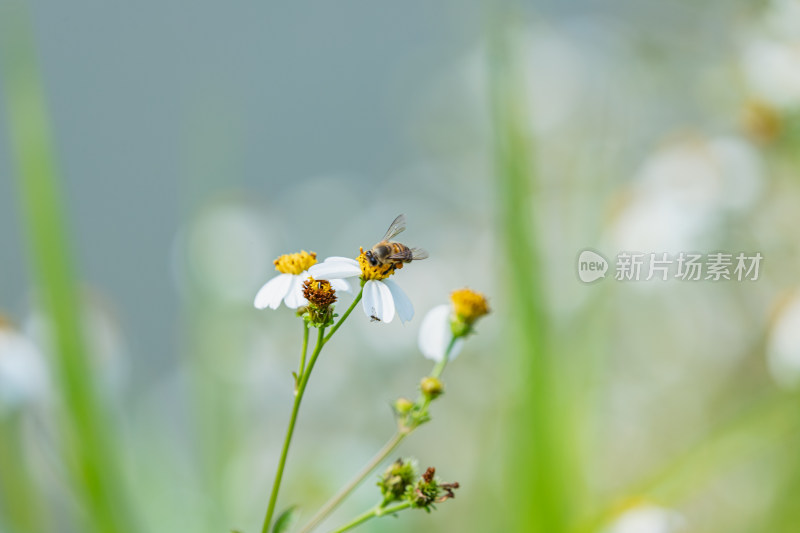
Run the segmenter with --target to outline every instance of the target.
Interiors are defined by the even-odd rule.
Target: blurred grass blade
[[[6,0],[0,6],[0,62],[12,153],[16,161],[21,213],[40,304],[51,321],[54,371],[59,387],[57,401],[63,452],[82,511],[85,530],[109,533],[134,531],[130,518],[121,504],[122,494],[117,464],[114,459],[107,431],[108,424],[100,405],[93,378],[81,321],[81,304],[75,282],[62,205],[56,166],[42,85],[38,74],[32,31],[26,3],[19,0]]]
[[[507,325],[508,345],[513,347],[508,373],[521,379],[516,385],[516,401],[509,421],[511,441],[506,470],[510,499],[508,530],[536,533],[558,533],[566,529],[568,495],[564,458],[567,410],[560,409],[559,380],[552,354],[542,262],[537,244],[533,201],[535,181],[532,153],[533,145],[523,121],[527,115],[519,73],[516,68],[511,30],[504,19],[495,18],[490,30],[489,61],[489,93],[491,107],[501,230],[502,253],[506,260],[506,289],[510,304],[511,323]]]
[[[296,506],[291,506],[285,510],[279,515],[274,524],[272,529],[272,533],[287,533],[296,521]]]

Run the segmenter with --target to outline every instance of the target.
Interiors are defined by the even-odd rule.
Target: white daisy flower
[[[488,304],[484,296],[469,289],[463,289],[452,292],[451,297],[451,303],[436,306],[427,313],[422,323],[418,339],[418,346],[425,357],[441,363],[447,355],[448,347],[452,346],[449,353],[448,361],[454,359],[460,352],[463,347],[464,337],[472,331],[472,326],[476,320],[489,312]]]
[[[673,510],[650,504],[643,504],[626,511],[608,528],[603,533],[673,533],[684,530],[685,521],[681,515]]]
[[[47,388],[47,371],[45,362],[41,353],[30,339],[14,329],[0,317],[0,415],[4,410],[13,408],[43,397]]]
[[[276,269],[280,274],[264,284],[255,296],[254,306],[259,309],[271,308],[276,310],[282,301],[292,310],[308,303],[302,292],[302,284],[309,276],[308,268],[316,263],[316,253],[302,251],[298,253],[282,255],[274,261]],[[338,291],[349,291],[351,286],[344,280],[331,281],[331,286]]]
[[[315,264],[309,268],[309,274],[316,279],[339,280],[357,277],[364,281],[362,299],[362,308],[366,316],[374,320],[388,323],[392,321],[396,313],[402,322],[407,322],[413,317],[414,313],[413,305],[407,296],[393,280],[387,278],[397,269],[402,268],[402,263],[371,266],[362,249],[358,260],[342,257],[329,257],[322,263]]]

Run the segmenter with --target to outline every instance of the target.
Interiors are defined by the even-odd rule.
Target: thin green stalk
[[[310,520],[299,533],[307,533],[311,531],[333,512],[350,493],[356,488],[399,446],[401,442],[415,430],[417,426],[401,428],[394,434],[374,457],[362,468],[356,476],[336,493]],[[446,350],[445,357],[434,366],[431,376],[439,379],[449,359],[451,352],[457,338],[453,337]],[[420,406],[421,412],[427,410],[431,400],[421,396],[417,402]]]
[[[266,514],[262,528],[262,533],[267,533],[273,517],[286,461],[300,406],[308,380],[321,350],[324,344],[324,336],[325,328],[319,328],[316,345],[309,362],[308,368],[303,374],[299,381],[291,414],[278,467],[274,481]]]
[[[355,488],[359,486],[362,481],[389,456],[410,433],[410,431],[397,431],[381,449],[359,473],[318,511],[299,533],[307,533],[311,531],[321,523]]]
[[[335,323],[328,335],[324,339],[323,344],[328,342],[328,341],[338,329],[341,325],[348,317],[358,303],[359,303],[362,298],[363,292],[363,287],[354,299],[353,301],[342,317],[341,317],[337,323]]]
[[[84,334],[81,309],[82,304],[76,282],[59,177],[43,86],[38,69],[31,22],[25,1],[0,2],[0,68],[3,83],[11,150],[17,165],[17,185],[30,258],[39,301],[52,326],[53,342],[52,362],[58,386],[59,421],[63,456],[74,485],[70,490],[76,497],[85,523],[82,530],[108,533],[136,531],[135,525],[123,499],[124,489],[115,452],[108,430],[110,424],[97,391]]]
[[[404,510],[411,507],[411,502],[405,502],[391,507],[383,508],[378,506],[368,511],[357,517],[347,524],[333,531],[332,533],[341,533],[354,528],[375,517],[379,517],[384,515],[391,514]]]
[[[296,377],[296,381],[295,392],[297,391],[297,387],[305,371],[305,364],[306,360],[308,343],[309,335],[309,326],[307,321],[303,320],[303,341],[301,354],[301,358],[298,371]]]
[[[307,323],[304,332],[303,352],[301,358],[300,371],[298,375],[295,393],[295,398],[289,424],[285,438],[280,460],[270,497],[268,507],[262,528],[262,533],[267,533],[274,514],[284,469],[300,406],[305,389],[316,361],[323,347],[348,317],[361,299],[363,292],[363,287],[342,317],[332,328],[329,334],[325,336],[325,328],[319,328],[316,345],[307,368],[304,367],[308,336],[308,328]]]
[[[24,459],[25,451],[25,440],[23,434],[23,426],[26,413],[21,411],[0,414],[0,486],[0,492],[3,496],[0,500],[0,530],[23,532],[44,531],[52,529],[41,495],[41,487],[37,487],[28,464]]]

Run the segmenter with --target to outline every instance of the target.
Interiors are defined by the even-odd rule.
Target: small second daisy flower
[[[374,320],[388,323],[392,321],[396,313],[402,322],[407,322],[413,317],[414,313],[413,305],[407,296],[397,283],[388,278],[404,265],[401,263],[392,263],[372,265],[362,248],[356,260],[344,257],[329,257],[322,263],[316,264],[310,267],[309,274],[316,278],[332,280],[359,277],[363,283],[363,289],[362,308],[366,316]]]
[[[431,309],[423,319],[418,340],[419,347],[425,357],[438,362],[448,356],[448,360],[454,359],[460,352],[463,347],[463,338],[473,332],[473,325],[480,318],[489,313],[488,302],[482,294],[465,288],[451,292],[451,303],[437,306]]]
[[[295,309],[308,302],[303,294],[303,282],[309,277],[308,270],[311,266],[317,263],[316,253],[303,251],[297,253],[282,255],[274,261],[275,268],[280,274],[263,285],[256,295],[254,302],[255,307],[259,309],[271,308],[276,310],[282,300],[290,309]],[[348,291],[350,286],[345,282],[332,283],[334,289]]]

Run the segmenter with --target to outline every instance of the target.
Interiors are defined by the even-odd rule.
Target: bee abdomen
[[[389,258],[394,261],[405,262],[407,263],[413,261],[413,254],[412,250],[408,247],[400,243],[389,243],[392,249]]]

